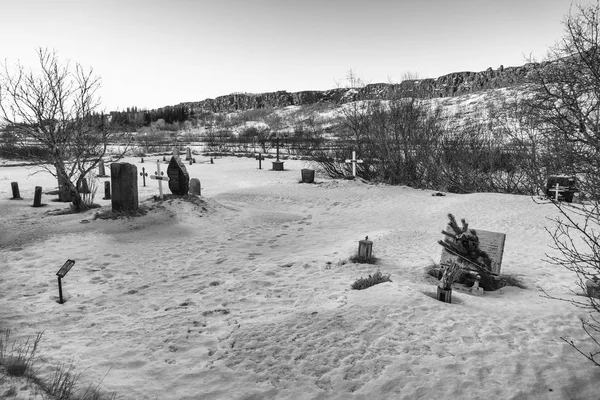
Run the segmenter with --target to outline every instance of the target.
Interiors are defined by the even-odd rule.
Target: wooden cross
[[[560,190],[560,186],[557,182],[554,189],[549,189],[549,191],[554,191],[555,193],[555,201],[558,202],[559,194]]]
[[[164,176],[164,172],[160,172],[160,163],[161,162],[157,161],[157,170],[155,173],[155,175],[151,175],[150,178],[156,180],[158,180],[160,199],[162,200],[163,198],[162,183],[162,181],[169,181],[169,177],[168,176]]]
[[[255,159],[259,161],[259,169],[263,169],[261,167],[261,161],[265,159],[264,158],[260,152],[255,158]]]
[[[146,182],[145,179],[147,175],[148,177],[148,173],[145,172],[145,168],[143,166],[142,168],[142,172],[140,172],[140,176],[142,176],[143,180],[143,184],[144,188],[146,186]]]
[[[354,177],[356,177],[356,164],[359,163],[363,163],[363,160],[360,160],[356,158],[356,153],[354,150],[352,153],[352,159],[347,159],[346,158],[345,163],[352,163],[352,172]]]
[[[280,161],[279,158],[279,137],[276,137],[276,161]]]

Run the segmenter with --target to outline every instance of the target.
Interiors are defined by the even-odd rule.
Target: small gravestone
[[[495,274],[500,274],[504,248],[506,238],[506,234],[478,229],[475,230],[479,239],[479,249],[487,253],[491,260],[491,272]],[[450,253],[443,247],[442,251],[440,264],[447,264],[456,257]],[[450,227],[445,230],[450,231]]]
[[[302,183],[314,183],[315,170],[309,169],[302,169],[301,171]]]
[[[61,202],[72,202],[73,198],[66,180],[57,170],[57,174],[58,186],[59,193],[58,194],[60,203]]]
[[[113,211],[133,211],[138,209],[138,185],[137,181],[138,177],[137,168],[135,165],[127,163],[111,163],[111,173],[112,199],[111,203]]]
[[[190,161],[192,160],[191,149],[189,146],[186,151],[186,161]]]
[[[179,149],[176,147],[174,147],[172,153],[172,157],[174,157],[178,159],[180,158]]]
[[[168,184],[170,189],[173,194],[178,195],[184,195],[188,194],[189,190],[189,175],[184,165],[179,158],[173,156],[168,166],[167,171],[167,175],[169,179]]]
[[[193,195],[201,196],[201,184],[198,178],[193,178],[191,179],[190,180],[190,193]]]
[[[102,160],[100,160],[98,165],[99,171],[98,177],[107,177],[106,173],[105,172],[105,168],[104,161]]]
[[[78,192],[82,194],[89,194],[90,192],[90,190],[86,178],[82,178],[80,185],[79,184]]]
[[[110,181],[105,181],[104,184],[104,192],[105,194],[103,199],[106,200],[111,199]]]
[[[11,182],[12,194],[13,195],[12,199],[22,199],[20,195],[19,187],[18,186],[18,182]]]
[[[34,198],[33,207],[41,207],[42,205],[41,201],[42,193],[42,188],[41,186],[37,186],[35,187]]]

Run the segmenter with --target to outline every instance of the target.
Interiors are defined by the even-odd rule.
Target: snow
[[[126,399],[389,399],[480,398],[523,399],[596,399],[600,371],[560,338],[572,338],[586,350],[594,350],[578,321],[587,314],[568,303],[543,297],[541,287],[551,295],[573,299],[576,277],[564,269],[542,262],[551,241],[545,229],[558,214],[554,206],[525,196],[486,193],[434,196],[431,191],[330,179],[317,173],[316,185],[300,184],[300,169],[309,166],[303,161],[285,160],[285,171],[258,170],[257,160],[231,157],[185,167],[202,182],[202,201],[194,203],[173,198],[157,203],[151,197],[158,194],[157,183],[148,179],[144,188],[138,179],[140,204],[151,208],[145,216],[118,220],[92,219],[97,209],[81,215],[48,215],[48,211],[67,207],[45,193],[42,208],[32,208],[34,186],[40,185],[47,191],[55,189],[56,181],[46,173],[31,175],[32,166],[0,167],[0,333],[9,328],[16,339],[44,331],[39,353],[47,363],[40,373],[73,359],[83,382],[102,382],[102,388]],[[437,243],[450,212],[476,228],[507,233],[502,272],[520,276],[529,289],[509,287],[477,297],[455,286],[452,305],[435,300],[436,280],[425,274],[424,268],[440,258],[441,248]],[[366,235],[373,243],[377,265],[348,262]],[[349,288],[355,280],[378,271],[391,275],[391,281],[358,292]],[[77,261],[62,283],[67,302],[59,305],[56,272],[68,258]],[[11,181],[18,181],[23,200],[11,200]],[[126,160],[154,172],[152,161]],[[100,183],[96,202],[109,209]],[[11,381],[0,378],[0,396]],[[16,398],[30,398],[30,393],[23,389]]]

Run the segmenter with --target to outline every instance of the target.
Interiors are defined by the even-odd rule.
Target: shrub
[[[384,276],[379,270],[375,274],[367,276],[369,278],[362,278],[362,277],[354,282],[351,287],[355,290],[362,290],[383,282],[392,282],[389,274]]]

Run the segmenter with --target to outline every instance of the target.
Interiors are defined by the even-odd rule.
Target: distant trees
[[[96,167],[107,151],[107,145],[114,136],[107,128],[106,116],[98,112],[100,104],[97,92],[101,83],[100,78],[94,75],[92,69],[86,70],[79,64],[61,63],[55,52],[39,48],[37,52],[39,64],[37,69],[27,69],[18,63],[13,69],[5,64],[0,72],[0,116],[5,125],[3,136],[8,135],[13,146],[18,149],[41,148],[46,151],[29,153],[29,158],[37,162],[61,182],[72,197],[74,211],[80,211],[85,209],[90,205],[85,203],[79,190],[83,181]]]

